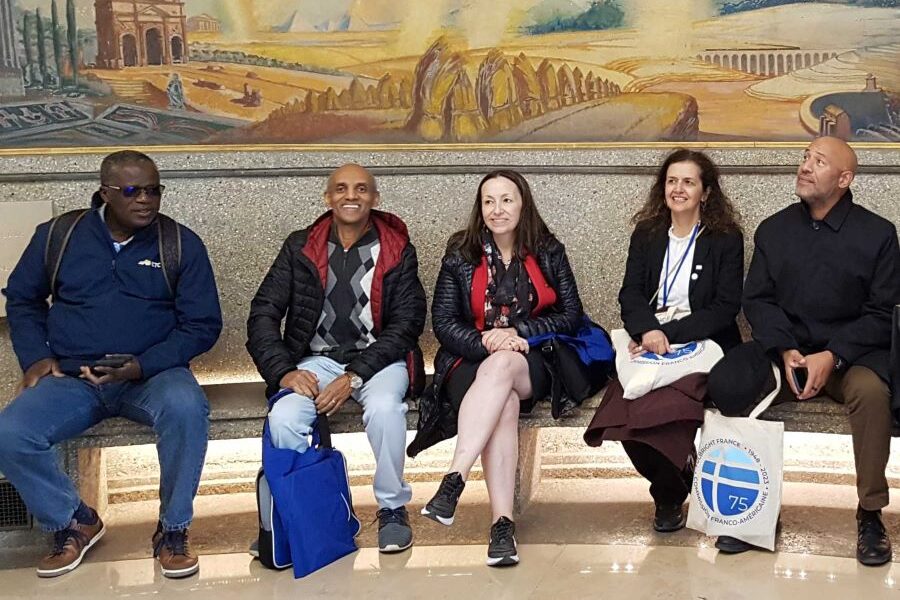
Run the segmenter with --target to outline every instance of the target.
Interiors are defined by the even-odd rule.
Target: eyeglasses
[[[124,186],[124,187],[107,184],[101,184],[102,187],[120,191],[125,198],[131,199],[139,197],[142,193],[146,193],[148,197],[155,198],[160,198],[165,189],[165,186],[160,184],[145,186]]]

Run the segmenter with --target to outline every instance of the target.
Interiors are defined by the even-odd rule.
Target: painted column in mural
[[[16,29],[11,6],[12,0],[0,0],[0,96],[19,96],[24,95],[24,82],[18,56],[18,45],[16,37]]]
[[[189,62],[189,53],[187,35],[187,26],[186,19],[187,19],[183,5],[181,5],[179,13],[179,19],[180,27],[177,35],[180,37],[181,49],[181,62],[185,63]]]
[[[95,0],[95,22],[97,35],[98,51],[96,62],[99,67],[109,69],[119,69],[125,66],[134,66],[128,63],[120,47],[120,36],[124,38],[123,32],[116,30],[115,19],[111,0]],[[129,44],[126,50],[134,50],[134,36],[128,39]]]

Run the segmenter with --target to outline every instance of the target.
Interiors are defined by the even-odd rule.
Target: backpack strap
[[[90,209],[77,209],[55,217],[51,222],[44,254],[44,262],[47,279],[50,289],[51,295],[55,295],[58,274],[64,252],[76,226]]]
[[[182,248],[179,224],[173,219],[159,212],[157,219],[159,252],[162,270],[170,293],[174,299],[180,272],[180,266],[182,254]]]

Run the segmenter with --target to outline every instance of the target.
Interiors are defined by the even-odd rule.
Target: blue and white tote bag
[[[757,419],[770,406],[780,391],[781,379],[778,369],[773,365],[776,382],[776,388],[758,404],[747,418],[726,417],[713,410],[705,411],[695,472],[691,491],[687,526],[709,536],[730,536],[773,552],[775,546],[776,528],[782,500],[784,423],[765,421]]]

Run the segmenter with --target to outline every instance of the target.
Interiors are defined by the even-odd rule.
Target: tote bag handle
[[[756,419],[766,410],[771,406],[781,389],[781,378],[780,373],[776,365],[772,362],[771,366],[775,379],[775,389],[767,395],[749,414],[749,418]]]

